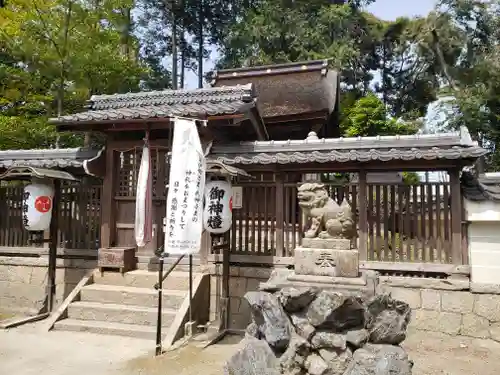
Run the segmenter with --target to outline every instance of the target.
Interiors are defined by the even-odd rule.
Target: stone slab
[[[320,249],[346,250],[351,250],[351,240],[347,239],[333,239],[311,238],[303,238],[301,241],[301,247],[305,248]]]
[[[296,275],[312,275],[319,276],[342,277],[351,277],[355,278],[359,276],[359,252],[356,250],[341,250],[317,248],[308,248],[298,247],[295,250],[294,263]]]
[[[350,277],[336,277],[326,276],[306,275],[302,275],[293,273],[288,276],[287,280],[293,282],[301,282],[315,284],[327,284],[340,285],[359,286],[363,286],[367,285],[366,279],[362,277],[358,277],[354,278]]]

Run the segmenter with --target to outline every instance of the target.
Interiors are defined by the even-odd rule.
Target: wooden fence
[[[366,201],[367,241],[365,261],[392,262],[435,263],[453,264],[452,231],[452,215],[462,215],[462,212],[451,212],[450,183],[388,184],[366,184]],[[292,257],[294,249],[299,245],[305,223],[297,202],[297,183],[284,183],[280,186],[273,182],[241,182],[243,193],[243,203],[241,208],[233,210],[233,223],[231,231],[231,252],[236,255],[257,255],[279,257]],[[351,206],[358,229],[360,228],[360,186],[355,183],[341,186],[333,183],[325,183],[331,198],[340,203],[346,199]],[[352,246],[360,248],[360,238],[354,238]],[[465,256],[462,263],[468,263]],[[281,220],[284,225],[277,225]],[[462,248],[454,250],[463,252]]]
[[[58,242],[60,247],[71,249],[99,249],[101,196],[102,186],[98,185],[88,185],[76,183],[70,184],[64,183],[61,189],[61,198],[58,211],[59,217],[59,227]],[[28,246],[29,232],[24,229],[22,215],[22,202],[23,186],[0,186],[0,246],[13,247],[19,247]],[[37,234],[43,237],[43,232]]]

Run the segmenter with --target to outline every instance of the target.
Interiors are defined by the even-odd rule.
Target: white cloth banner
[[[202,216],[203,210],[203,197],[205,182],[205,173],[206,169],[205,160],[195,120],[181,119],[174,119],[174,134],[172,146],[172,153],[166,213],[166,223],[164,252],[168,254],[194,254],[200,251],[203,226]]]
[[[152,216],[152,181],[151,158],[150,151],[148,146],[143,146],[142,155],[137,184],[136,195],[135,229],[136,243],[138,247],[143,247],[152,240],[153,235]]]

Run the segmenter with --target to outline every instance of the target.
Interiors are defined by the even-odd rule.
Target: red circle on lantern
[[[232,212],[233,206],[233,198],[231,197],[229,201],[229,207],[231,212]]]
[[[40,196],[35,199],[35,209],[40,212],[42,213],[46,213],[51,210],[52,201],[51,203],[51,198],[47,196]]]

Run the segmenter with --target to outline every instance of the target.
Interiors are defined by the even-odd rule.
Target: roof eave
[[[316,71],[320,71],[322,75],[327,75],[329,59],[323,59],[321,60],[303,61],[299,62],[268,65],[256,66],[243,68],[227,69],[216,71],[214,73],[212,83],[211,81],[212,86],[216,84],[217,80],[228,80],[232,78],[253,77],[271,75],[285,74]]]

